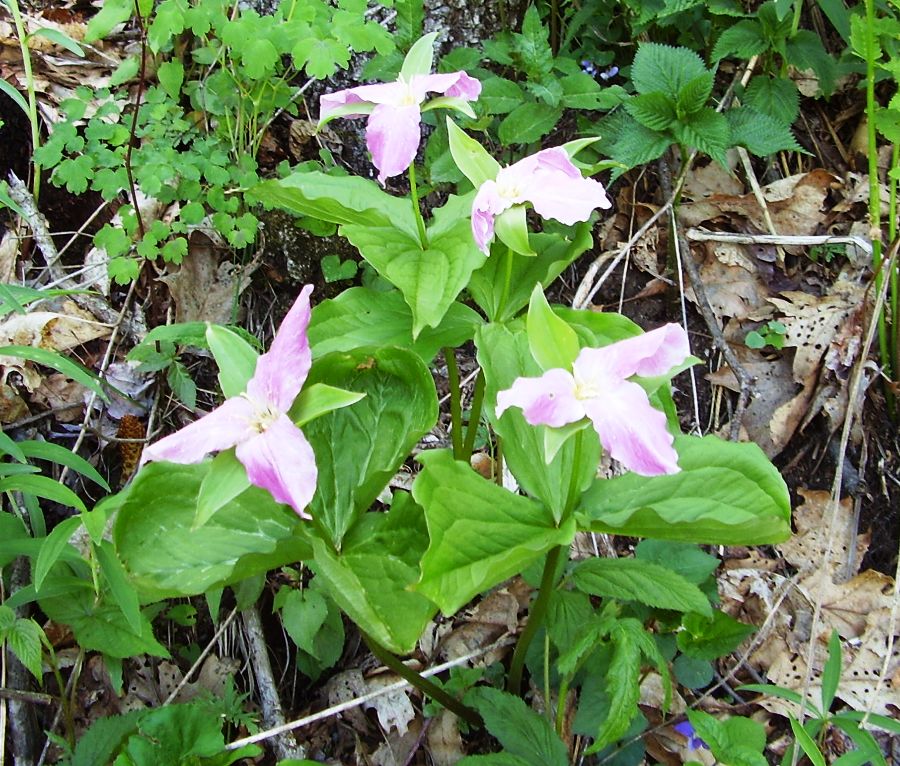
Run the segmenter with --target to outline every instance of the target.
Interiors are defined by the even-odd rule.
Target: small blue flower
[[[689,750],[705,749],[709,750],[709,746],[698,736],[692,724],[688,721],[684,721],[675,725],[673,728],[688,739],[687,746]]]
[[[595,64],[589,60],[584,60],[579,63],[583,71],[593,77],[597,76],[598,72],[597,68]]]
[[[605,71],[600,73],[600,78],[604,80],[608,80],[614,77],[618,74],[619,70],[618,66],[613,66]]]

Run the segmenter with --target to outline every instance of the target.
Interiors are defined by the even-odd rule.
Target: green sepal
[[[400,73],[400,79],[408,82],[415,76],[430,75],[433,63],[433,47],[438,35],[433,32],[423,36],[411,47],[404,60]]]
[[[582,420],[559,427],[552,428],[548,427],[543,427],[544,437],[544,443],[543,447],[545,463],[547,465],[551,464],[560,450],[570,438],[591,425],[591,423],[587,418],[583,418]]]
[[[497,238],[515,252],[525,256],[537,256],[529,242],[525,205],[517,204],[502,212],[494,221],[494,232]]]
[[[201,482],[197,499],[196,512],[191,530],[195,531],[202,527],[215,513],[233,500],[251,486],[244,467],[238,460],[233,449],[218,453],[210,463],[210,469]]]
[[[536,284],[531,294],[526,322],[526,329],[530,352],[543,371],[558,368],[571,371],[572,365],[580,350],[577,333],[552,310],[546,299],[541,284]]]
[[[455,163],[459,169],[473,185],[477,189],[486,181],[495,179],[501,168],[500,164],[483,148],[479,142],[469,136],[456,125],[451,118],[447,116],[447,123],[450,151]]]
[[[235,332],[220,325],[208,324],[206,331],[206,338],[219,369],[218,377],[221,389],[226,398],[237,396],[246,391],[247,385],[254,373],[258,357],[256,350]]]
[[[469,101],[461,97],[451,96],[440,96],[432,99],[422,105],[420,111],[424,113],[439,108],[445,108],[452,109],[463,114],[471,119],[476,119],[476,116],[471,106]]]
[[[331,411],[352,405],[366,396],[365,392],[350,391],[322,383],[315,383],[304,388],[289,411],[288,416],[299,427]]]
[[[328,113],[326,117],[320,119],[317,125],[317,131],[333,120],[349,116],[355,116],[369,114],[374,110],[376,104],[362,101],[358,101],[338,106]]]

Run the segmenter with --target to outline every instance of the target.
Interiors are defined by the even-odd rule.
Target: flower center
[[[249,427],[253,430],[259,433],[264,433],[282,414],[270,405],[265,403],[260,403],[247,397],[253,406],[254,410],[249,422]]]
[[[399,100],[398,106],[414,106],[419,104],[419,101],[414,92],[411,83],[407,83],[402,78],[398,81],[402,87],[402,94]]]
[[[602,386],[594,381],[581,379],[577,374],[574,375],[575,381],[575,390],[574,394],[577,400],[585,400],[595,398],[600,396],[602,392]]]

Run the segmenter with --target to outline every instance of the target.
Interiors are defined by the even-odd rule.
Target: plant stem
[[[456,461],[465,459],[463,452],[462,417],[460,381],[460,375],[453,348],[446,346],[443,350],[448,372],[448,382],[450,397],[451,425],[451,437],[453,448],[453,454]]]
[[[139,0],[135,0],[134,5],[135,15],[139,27],[140,35],[141,57],[138,85],[130,129],[130,135],[124,161],[124,165],[128,181],[139,234],[142,240],[145,235],[145,228],[137,196],[137,192],[133,176],[132,165],[132,153],[137,140],[136,134],[139,111],[146,79],[147,49],[147,32],[143,17],[141,13]]]
[[[546,558],[541,582],[537,597],[532,605],[525,628],[520,636],[515,648],[512,659],[507,684],[507,692],[516,695],[520,695],[524,665],[527,652],[532,640],[543,622],[553,589],[556,569],[562,552],[567,546],[556,546],[549,551]]]
[[[881,201],[878,168],[877,141],[875,119],[876,115],[875,88],[875,19],[874,0],[865,0],[866,103],[869,187],[869,206],[870,228],[873,250],[873,269],[875,273],[875,293],[879,294],[885,276],[882,271],[881,210]],[[888,378],[893,379],[894,360],[889,346],[888,331],[885,314],[883,311],[878,318],[879,350],[883,369]],[[889,416],[893,419],[895,415],[895,407],[894,396],[889,386],[884,388]]]
[[[410,192],[413,211],[419,235],[420,243],[423,249],[427,249],[428,245],[427,235],[424,220],[419,206],[419,202],[415,171],[414,162],[409,165],[408,173],[410,186]]]
[[[40,138],[40,126],[37,111],[36,93],[27,34],[25,30],[24,23],[17,0],[10,0],[8,6],[11,10],[21,51],[28,101],[28,110],[27,114],[30,124],[32,147],[32,155],[38,150],[41,144]],[[32,195],[36,204],[38,204],[41,178],[41,165],[33,159]]]
[[[388,651],[365,633],[360,631],[365,642],[372,653],[379,661],[392,670],[424,694],[430,697],[475,728],[481,728],[483,723],[478,713],[465,705],[429,679],[425,678],[407,666],[397,657]]]
[[[463,454],[467,457],[471,456],[474,449],[474,445],[482,413],[485,389],[485,379],[483,370],[479,370],[475,382],[467,429],[465,439],[463,446]]]

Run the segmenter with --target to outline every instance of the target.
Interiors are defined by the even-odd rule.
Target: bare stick
[[[218,640],[231,623],[237,614],[237,610],[235,607],[223,622],[195,662],[185,674],[182,679],[176,687],[164,701],[162,707],[171,704],[188,681],[199,668]]]

